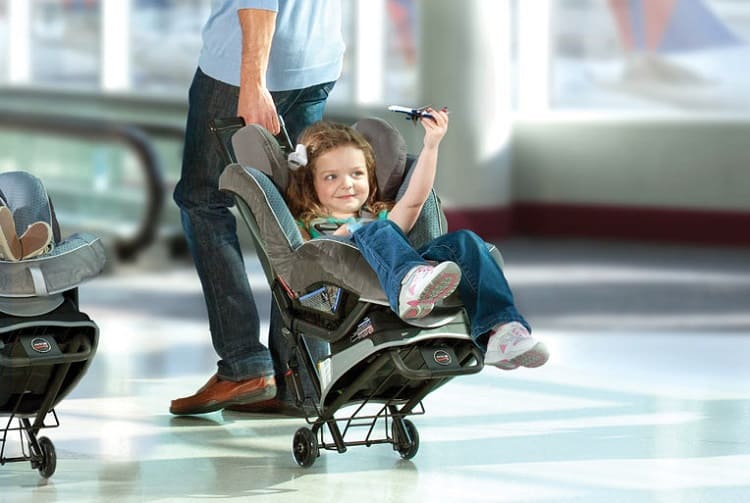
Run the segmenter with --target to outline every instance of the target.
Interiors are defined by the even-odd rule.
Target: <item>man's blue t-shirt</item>
[[[269,91],[281,91],[305,88],[314,85],[337,80],[341,72],[345,46],[341,32],[341,0],[212,0],[211,14],[203,29],[203,44],[198,65],[204,73],[215,79],[239,87],[242,44],[242,35],[237,10],[246,8],[277,11],[276,28],[270,53],[266,82]]]

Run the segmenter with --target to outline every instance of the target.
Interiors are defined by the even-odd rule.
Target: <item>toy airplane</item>
[[[433,118],[433,116],[425,111],[425,110],[431,106],[429,105],[417,108],[406,107],[397,105],[392,105],[388,107],[389,111],[406,114],[406,119],[411,121],[416,124],[420,118]]]

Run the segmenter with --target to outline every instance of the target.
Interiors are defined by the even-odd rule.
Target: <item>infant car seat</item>
[[[298,464],[310,467],[318,456],[320,448],[344,452],[347,446],[389,443],[407,460],[416,454],[419,443],[416,427],[406,416],[425,412],[420,400],[453,377],[479,372],[484,358],[470,337],[467,318],[456,293],[425,318],[404,322],[393,313],[374,272],[350,239],[330,236],[304,241],[282,195],[288,181],[288,161],[275,138],[260,126],[230,127],[224,122],[215,131],[223,143],[227,154],[234,155],[238,162],[227,165],[220,178],[220,189],[234,194],[240,215],[249,227],[262,265],[283,321],[282,331],[291,348],[288,372],[300,405],[311,405],[315,413],[306,419],[313,429],[301,428],[294,435],[293,454]],[[361,120],[353,126],[373,145],[377,168],[377,182],[383,199],[397,199],[405,191],[415,159],[407,155],[405,143],[399,132],[384,120],[371,118]],[[416,247],[447,231],[439,200],[432,191],[409,237]],[[330,352],[323,358],[314,358],[308,343],[310,337],[330,343]],[[304,391],[300,381],[301,372],[307,372],[317,388],[315,397]],[[386,423],[384,438],[377,438],[375,424],[378,420]],[[349,440],[357,426],[365,426],[366,434],[355,440]],[[328,426],[331,440],[325,434],[323,424]],[[490,249],[499,261],[499,254],[494,247]]]
[[[26,172],[8,172],[0,174],[0,203],[10,209],[19,235],[31,224],[40,221],[48,223],[53,231],[53,248],[48,253],[16,262],[0,260],[0,416],[8,416],[6,426],[0,430],[0,466],[7,462],[28,461],[45,479],[53,475],[56,465],[56,456],[53,444],[47,437],[36,437],[40,429],[59,426],[54,408],[75,386],[85,373],[96,350],[98,338],[98,327],[89,317],[78,309],[78,284],[102,271],[106,259],[103,245],[96,236],[80,233],[61,240],[58,222],[45,188],[39,179]],[[21,456],[6,457],[8,431],[21,431]]]

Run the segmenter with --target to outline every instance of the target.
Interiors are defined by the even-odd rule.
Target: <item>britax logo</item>
[[[446,366],[452,364],[452,359],[450,355],[447,351],[443,350],[438,350],[434,352],[433,357],[434,361],[440,365]]]
[[[31,348],[35,351],[39,353],[45,353],[49,352],[52,348],[51,344],[47,339],[41,338],[36,338],[31,341]]]

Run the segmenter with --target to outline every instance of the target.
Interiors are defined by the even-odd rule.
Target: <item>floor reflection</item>
[[[57,410],[62,426],[45,434],[54,441],[58,454],[57,472],[46,484],[26,462],[0,466],[0,502],[49,501],[225,501],[251,497],[256,501],[414,501],[613,502],[747,501],[750,496],[750,369],[750,325],[745,304],[750,295],[750,263],[740,251],[515,241],[502,244],[508,275],[521,306],[553,354],[549,363],[540,369],[507,372],[491,369],[451,382],[425,399],[426,415],[414,417],[422,441],[416,458],[404,462],[390,446],[354,447],[344,454],[325,451],[310,469],[298,468],[291,455],[292,435],[304,420],[223,411],[192,418],[172,417],[167,410],[170,399],[195,391],[214,370],[216,357],[210,345],[201,294],[193,270],[187,265],[116,272],[81,288],[81,305],[101,327],[100,347],[87,375]],[[268,293],[259,266],[249,257],[250,277],[263,313],[268,311]]]

